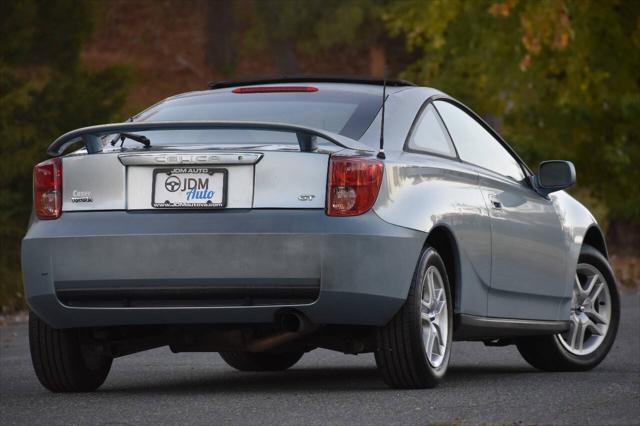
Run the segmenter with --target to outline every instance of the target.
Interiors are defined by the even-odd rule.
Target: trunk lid
[[[342,148],[327,145],[313,152],[301,152],[290,145],[225,145],[221,146],[189,146],[153,148],[149,150],[115,150],[92,154],[78,153],[63,157],[63,211],[180,209],[209,209],[292,208],[324,208],[329,155]]]

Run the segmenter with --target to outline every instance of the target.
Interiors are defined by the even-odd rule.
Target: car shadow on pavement
[[[240,393],[251,392],[268,392],[281,391],[285,392],[310,390],[341,391],[387,389],[375,368],[360,367],[340,368],[301,368],[294,368],[284,372],[242,372],[230,370],[221,373],[207,374],[205,370],[199,378],[182,378],[176,379],[156,377],[151,381],[129,383],[119,380],[117,384],[108,382],[100,389],[100,393],[120,392],[133,393],[147,393],[156,392],[182,394],[195,393],[211,393],[224,392],[228,394],[236,391]]]
[[[258,373],[231,371],[207,375],[190,378],[168,378],[164,380],[160,375],[143,382],[128,383],[120,379],[115,383],[109,381],[100,389],[99,393],[149,394],[159,392],[166,394],[194,394],[223,392],[228,395],[238,391],[239,395],[247,392],[258,393],[309,391],[394,391],[385,385],[376,367],[323,368],[306,368],[302,367],[282,372],[268,372]],[[507,375],[515,378],[523,374],[539,373],[534,369],[524,366],[466,366],[462,367],[451,367],[440,387],[453,387],[474,385],[483,386],[488,379],[495,379]]]

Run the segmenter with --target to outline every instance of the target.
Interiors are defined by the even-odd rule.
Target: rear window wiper
[[[151,143],[150,139],[145,136],[137,134],[124,132],[119,134],[111,141],[111,145],[114,147],[118,140],[122,141],[121,142],[121,147],[125,140],[125,139],[129,139],[138,142],[142,144],[146,147],[150,147]]]

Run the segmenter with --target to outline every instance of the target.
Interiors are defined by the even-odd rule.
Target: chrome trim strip
[[[226,164],[239,165],[256,164],[263,156],[263,154],[236,152],[238,153],[215,153],[202,151],[204,152],[173,152],[151,153],[133,153],[119,154],[118,157],[121,163],[126,166],[151,166],[174,165],[190,165],[194,164],[201,165],[215,165]]]

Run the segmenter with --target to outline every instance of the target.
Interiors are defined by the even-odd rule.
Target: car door
[[[531,188],[521,164],[497,138],[477,119],[462,107],[450,101],[440,100],[435,103],[455,144],[462,161],[475,165],[479,174],[479,182],[491,219],[491,285],[488,300],[487,312],[489,317],[553,320],[557,319],[558,309],[565,291],[567,252],[563,229],[558,215],[551,200],[540,195]]]

